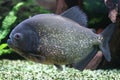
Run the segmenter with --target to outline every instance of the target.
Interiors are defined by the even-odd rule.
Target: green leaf
[[[10,49],[3,49],[1,50],[0,51],[0,55],[5,54],[9,54],[13,51]]]
[[[13,8],[5,18],[2,23],[2,29],[7,29],[16,21],[17,17],[15,16],[19,9],[19,8],[25,3],[21,2],[19,3],[13,7]]]
[[[16,14],[21,6],[25,3],[21,2],[19,3],[13,7],[13,8],[5,18],[2,23],[2,25],[0,33],[0,43],[1,41],[1,40],[5,38],[8,34],[10,32],[10,28],[13,23],[15,23],[15,22],[17,18]]]
[[[1,50],[7,47],[7,44],[5,43],[0,45],[0,50]]]

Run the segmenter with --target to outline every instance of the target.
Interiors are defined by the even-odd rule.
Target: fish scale
[[[99,49],[103,52],[103,54],[107,61],[110,61],[111,59],[109,47],[108,43],[109,43],[111,37],[115,27],[114,24],[112,24],[108,25],[106,29],[101,33],[100,34],[96,34],[90,29],[86,27],[87,25],[87,18],[85,14],[80,8],[75,6],[70,9],[69,9],[60,15],[52,14],[39,14],[32,17],[23,21],[14,28],[10,34],[10,38],[7,42],[9,47],[10,47],[19,54],[27,59],[37,62],[45,64],[52,64],[56,66],[57,68],[62,69],[60,65],[66,65],[71,66],[82,71],[85,67],[89,62],[95,55]],[[15,38],[17,37],[14,35],[16,35],[20,38]]]
[[[83,58],[83,56],[85,56],[89,54],[93,49],[93,44],[97,43],[96,45],[100,44],[99,43],[98,38],[97,40],[98,36],[99,35],[94,34],[91,30],[84,28],[83,28],[78,24],[77,24],[74,22],[69,22],[69,20],[64,20],[64,18],[61,18],[60,16],[60,20],[57,21],[57,20],[59,16],[55,15],[48,16],[48,13],[46,18],[46,15],[44,15],[41,17],[45,17],[43,18],[40,17],[42,16],[34,16],[31,20],[26,22],[28,23],[32,23],[30,22],[32,21],[36,21],[30,25],[35,25],[37,23],[42,23],[38,21],[43,21],[42,25],[38,30],[38,25],[36,25],[36,28],[37,32],[40,31],[39,33],[40,33],[41,33],[41,29],[42,29],[43,37],[41,37],[41,34],[38,35],[40,35],[41,39],[40,38],[41,43],[44,43],[44,46],[50,46],[48,47],[44,51],[50,52],[47,54],[51,53],[51,56],[49,54],[49,57],[52,57],[59,59],[59,58],[61,59],[57,61],[57,59],[56,61],[54,58],[52,62],[57,63],[62,59],[61,55],[56,55],[56,57],[54,57],[53,52],[56,54],[59,54],[53,50],[52,52],[46,50],[51,48],[51,46],[53,46],[58,49],[63,49],[63,51],[62,55],[67,56],[66,57],[66,61],[63,62],[67,62],[66,64],[72,61],[70,60],[75,58],[76,58],[75,61],[73,60],[73,62],[78,61],[79,60]],[[51,23],[50,22],[50,20],[52,20]],[[49,24],[50,25],[47,25],[45,24]],[[64,21],[64,22],[63,24],[63,19]],[[53,20],[54,22],[54,23],[52,22]],[[77,54],[78,58],[76,56]],[[58,24],[57,26],[55,25]],[[52,17],[54,16],[54,18]],[[60,56],[61,56],[60,58],[59,56]],[[50,60],[49,58],[48,60]],[[38,19],[40,20],[37,20]],[[36,22],[37,21],[39,22]],[[70,24],[67,24],[68,23]]]

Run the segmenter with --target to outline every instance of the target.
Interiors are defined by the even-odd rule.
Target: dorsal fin
[[[77,6],[75,6],[71,8],[62,13],[61,16],[63,16],[73,20],[74,21],[78,23],[82,26],[87,27],[87,22],[88,22],[86,14]]]

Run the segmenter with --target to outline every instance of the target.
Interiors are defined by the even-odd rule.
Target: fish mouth
[[[8,39],[7,41],[8,47],[9,47],[13,50],[15,51],[19,51],[19,48],[16,46],[15,45],[13,40],[12,39]]]
[[[8,47],[13,48],[15,47],[13,43],[12,39],[8,39],[7,41]]]
[[[7,41],[8,46],[12,45],[12,41],[13,40],[9,39]]]

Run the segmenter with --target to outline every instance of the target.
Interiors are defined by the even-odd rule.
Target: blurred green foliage
[[[15,16],[21,5],[23,5],[23,3],[21,2],[19,3],[13,7],[13,8],[4,19],[2,22],[2,27],[0,29],[0,42],[1,44],[1,40],[5,38],[8,34],[10,32],[11,26],[16,20],[18,18]],[[7,48],[6,49],[7,45],[6,43],[2,43],[1,45],[0,43],[0,55],[4,54],[5,53],[10,53],[11,51],[11,49]]]
[[[16,21],[17,17],[16,18],[16,13],[17,13],[21,5],[23,5],[22,1],[21,3],[19,3],[13,7],[13,8],[4,19],[2,22],[2,26],[0,30],[1,34],[0,32],[0,43],[1,41],[1,40],[5,38],[9,32],[12,24]]]
[[[8,46],[6,42],[8,38],[8,35],[10,32],[15,26],[16,25],[25,19],[36,14],[41,13],[51,13],[47,10],[43,8],[45,7],[36,6],[35,3],[36,2],[32,2],[35,0],[21,0],[17,1],[13,0],[6,0],[4,1],[0,1],[0,8],[2,8],[1,13],[2,11],[2,15],[0,12],[0,22],[1,20],[0,24],[1,28],[0,26],[0,55],[5,54],[13,52],[12,51]]]
[[[85,0],[84,3],[84,9],[86,13],[88,16],[88,21],[89,27],[91,27],[97,29],[100,27],[100,28],[104,28],[110,23],[111,23],[110,19],[108,17],[108,8],[105,6],[104,1],[105,0],[93,0],[95,1],[91,0]]]

